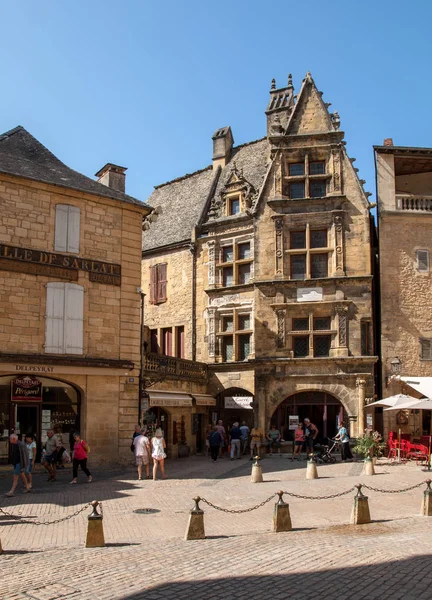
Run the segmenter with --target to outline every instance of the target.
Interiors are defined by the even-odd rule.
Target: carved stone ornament
[[[207,308],[207,320],[208,342],[208,351],[209,357],[214,358],[216,350],[215,343],[216,336],[215,336],[216,308]]]
[[[286,310],[280,309],[276,310],[277,322],[277,348],[285,348],[285,324]]]
[[[335,193],[341,193],[342,189],[341,182],[341,162],[340,151],[341,150],[337,149],[332,150],[333,164],[333,188]]]
[[[228,197],[232,194],[238,193],[241,196],[243,207],[242,213],[252,208],[258,196],[258,193],[253,186],[245,177],[243,173],[243,169],[238,169],[236,163],[234,162],[230,173],[226,182],[218,194],[213,197],[210,207],[208,215],[210,219],[217,219],[226,215],[226,205]]]
[[[346,347],[347,343],[347,319],[348,307],[344,305],[337,305],[335,310],[338,316],[338,325],[339,347]]]
[[[341,215],[335,215],[333,219],[334,223],[335,231],[335,252],[336,270],[336,274],[340,275],[344,275],[344,268],[343,245],[343,220]]]
[[[215,285],[216,281],[216,244],[215,240],[210,240],[207,242],[208,254],[208,285]]]
[[[283,247],[284,243],[283,236],[283,225],[284,223],[282,218],[276,218],[275,221],[275,234],[276,238],[275,251],[275,259],[276,275],[283,275],[284,270],[283,265]]]

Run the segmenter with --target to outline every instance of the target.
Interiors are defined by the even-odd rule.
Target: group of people
[[[131,449],[134,453],[138,472],[138,479],[142,481],[143,477],[142,467],[145,466],[146,478],[150,480],[150,457],[153,461],[153,480],[157,480],[157,475],[158,469],[160,467],[162,479],[166,479],[165,468],[164,462],[166,457],[166,444],[161,427],[156,430],[154,435],[150,440],[148,436],[146,427],[141,428],[139,424],[137,424],[132,438]]]
[[[25,488],[25,493],[31,492],[33,485],[32,472],[34,468],[36,458],[37,446],[33,434],[25,434],[25,442],[20,440],[17,434],[13,433],[8,437],[11,445],[11,460],[13,468],[13,478],[11,490],[4,495],[11,498],[14,494],[20,478]],[[41,462],[49,475],[48,481],[52,482],[56,481],[56,472],[58,464],[67,451],[63,446],[61,438],[55,435],[54,429],[47,430],[47,437],[44,447]],[[78,476],[78,466],[87,476],[87,482],[92,482],[92,476],[87,466],[88,453],[90,449],[86,441],[82,439],[79,432],[73,432],[73,439],[72,462],[73,478],[70,484],[76,484]]]
[[[246,453],[248,445],[250,450],[250,461],[257,454],[259,455],[260,448],[264,443],[269,449],[269,453],[273,454],[275,449],[279,455],[281,451],[282,436],[276,425],[272,425],[266,435],[260,427],[254,427],[251,431],[244,421],[240,427],[237,421],[226,431],[222,420],[219,420],[216,425],[208,425],[206,433],[206,453],[211,456],[212,461],[216,462],[218,458],[223,456],[225,450],[229,450],[230,460],[239,459]],[[294,440],[291,460],[300,460],[304,449],[308,456],[314,453],[314,448],[319,431],[316,425],[311,422],[308,417],[299,422],[294,432]],[[352,455],[349,443],[350,439],[344,423],[340,421],[337,435],[333,438],[341,443],[341,461],[352,460]]]

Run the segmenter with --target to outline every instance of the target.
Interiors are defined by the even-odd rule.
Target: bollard
[[[190,512],[187,529],[185,536],[185,540],[190,540],[205,539],[204,518],[204,512],[199,506],[199,501],[202,499],[198,496],[193,499],[195,503],[194,508]]]
[[[310,454],[307,462],[306,479],[317,479],[318,477],[317,467],[316,464],[316,460],[313,454]]]
[[[255,483],[262,482],[263,482],[262,468],[261,467],[259,463],[260,458],[259,456],[255,456],[255,461],[252,466],[251,478],[251,482]]]
[[[104,535],[103,528],[103,524],[102,505],[97,501],[92,501],[91,504],[93,507],[93,511],[88,517],[88,523],[86,541],[85,548],[99,547],[104,547],[105,545]],[[97,513],[97,507],[99,504],[101,507],[101,513]]]
[[[421,510],[421,515],[426,516],[432,516],[432,491],[431,486],[432,480],[428,479],[425,483],[428,484],[426,490],[424,490],[422,503]]]
[[[373,463],[372,459],[369,457],[364,460],[362,475],[370,476],[375,475],[375,472]]]
[[[368,498],[361,491],[362,485],[358,483],[355,487],[358,489],[357,494],[354,498],[354,504],[352,512],[351,519],[350,523],[354,525],[370,523],[371,522],[368,502]]]
[[[283,501],[283,491],[278,492],[279,499],[277,503],[275,503],[274,513],[273,520],[273,530],[275,533],[280,532],[292,531],[292,525],[290,516],[289,505]]]

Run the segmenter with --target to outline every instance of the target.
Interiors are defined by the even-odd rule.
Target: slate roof
[[[76,190],[141,206],[146,206],[140,200],[99,183],[80,173],[71,169],[63,163],[35,138],[21,126],[19,126],[0,135],[0,172],[27,178],[33,180]]]
[[[155,187],[155,190],[146,202],[154,208],[161,207],[157,219],[143,235],[143,250],[147,251],[165,246],[190,240],[193,227],[197,225],[207,202],[210,208],[211,200],[218,196],[231,175],[235,164],[236,168],[243,171],[243,176],[256,190],[256,199],[263,183],[268,164],[268,154],[269,144],[266,138],[233,148],[230,160],[220,173],[209,166],[204,169]],[[219,219],[206,215],[202,222],[214,222]],[[215,182],[217,186],[212,190]]]

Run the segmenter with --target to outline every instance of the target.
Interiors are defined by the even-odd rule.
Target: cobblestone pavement
[[[252,507],[281,489],[304,496],[329,495],[351,489],[358,482],[387,490],[402,489],[422,482],[429,477],[419,466],[379,464],[376,477],[361,476],[361,463],[318,466],[320,480],[305,480],[305,462],[297,463],[275,456],[262,461],[265,483],[255,485],[250,482],[251,463],[245,459],[231,462],[225,459],[213,464],[202,456],[166,464],[169,479],[162,481],[137,481],[133,468],[115,471],[95,470],[93,484],[68,485],[70,470],[61,471],[57,482],[48,484],[43,473],[34,476],[35,492],[0,501],[0,507],[18,517],[0,516],[0,536],[4,552],[0,557],[0,598],[7,600],[73,600],[90,598],[123,600],[191,599],[204,600],[305,598],[328,596],[344,599],[430,599],[432,579],[432,519],[418,516],[424,485],[403,494],[384,494],[367,490],[373,523],[361,526],[348,526],[354,493],[328,500],[307,500],[285,496],[289,504],[294,531],[285,533],[271,534],[274,500],[251,512],[235,515],[217,511],[203,504],[207,540],[184,541],[189,511],[197,494],[217,505],[232,509]],[[106,548],[84,549],[88,509],[71,519],[52,525],[31,525],[34,520],[49,521],[71,515],[95,498],[103,502]],[[9,473],[0,474],[0,493],[10,488]],[[133,512],[143,508],[154,508],[160,512],[152,514]]]

